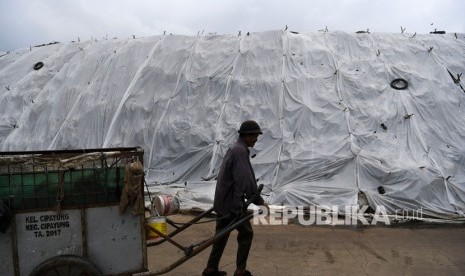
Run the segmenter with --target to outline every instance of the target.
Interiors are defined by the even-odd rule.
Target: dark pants
[[[236,260],[236,267],[242,269],[246,269],[247,261],[253,238],[253,231],[252,226],[250,220],[246,220],[235,229],[239,231],[238,232],[237,240],[238,244],[238,248]],[[209,268],[218,269],[220,260],[221,258],[228,240],[230,232],[218,240],[213,244],[207,266]],[[217,219],[215,234],[218,234],[223,229],[227,227],[235,218],[233,217],[230,217],[218,220]],[[218,219],[223,216],[218,215]]]

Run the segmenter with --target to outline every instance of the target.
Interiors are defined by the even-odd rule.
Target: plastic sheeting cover
[[[189,183],[182,195],[208,203],[212,196],[214,179],[227,148],[237,137],[237,129],[243,120],[254,119],[261,125],[264,133],[252,151],[257,156],[251,160],[260,182],[265,184],[269,202],[274,204],[343,206],[357,204],[358,192],[364,192],[371,206],[384,205],[391,214],[400,209],[422,209],[425,215],[443,218],[463,218],[465,210],[465,105],[464,81],[454,82],[449,73],[455,76],[465,71],[465,38],[464,34],[428,35],[390,34],[306,33],[297,34],[285,31],[272,31],[242,36],[225,35],[205,36],[157,36],[149,38],[49,45],[45,47],[16,50],[0,57],[0,150],[6,151],[137,146],[144,148],[147,179],[150,184]],[[408,81],[408,89],[394,90],[389,83],[398,77]],[[40,70],[33,70],[33,65],[40,61],[45,64]],[[385,194],[378,193],[379,187],[384,187]]]

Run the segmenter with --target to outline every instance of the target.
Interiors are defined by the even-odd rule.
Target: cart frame
[[[199,243],[186,246],[181,245],[172,239],[176,235],[198,222],[199,220],[212,213],[215,209],[210,208],[188,222],[179,227],[172,223],[169,223],[177,229],[167,235],[158,230],[154,227],[150,225],[146,226],[162,238],[157,241],[148,241],[147,246],[155,246],[167,241],[183,251],[184,255],[175,262],[156,271],[150,271],[134,274],[138,276],[145,276],[162,275],[174,269],[215,243],[215,242],[234,230],[241,224],[248,220],[252,219],[255,213],[250,213],[246,210],[250,204],[254,202],[261,192],[264,186],[262,183],[258,188],[258,194],[252,195],[248,201],[244,203],[244,206],[242,210],[238,210],[238,214],[234,215],[234,219],[230,223],[230,224],[212,237]],[[258,210],[258,214],[263,211]],[[228,214],[227,216],[232,216],[232,214]]]
[[[143,163],[143,149],[134,147],[132,148],[118,148],[75,150],[41,151],[0,152],[0,196],[11,210],[13,215],[9,228],[6,233],[0,233],[0,271],[9,275],[36,275],[48,270],[63,271],[63,276],[73,270],[97,274],[126,275],[148,270],[147,259],[144,213],[132,215],[130,209],[120,215],[119,208],[119,200],[123,187],[124,166],[129,162],[137,160]],[[139,196],[144,197],[144,180],[142,179],[139,190]],[[134,258],[126,259],[127,254],[131,254]]]

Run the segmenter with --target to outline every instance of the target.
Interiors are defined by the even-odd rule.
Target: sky
[[[289,0],[283,1],[271,0],[96,0],[0,0],[0,53],[27,47],[54,42],[68,43],[74,40],[86,41],[91,39],[143,37],[160,35],[165,32],[180,35],[236,34],[250,32],[258,32],[285,29],[286,24],[290,31],[312,33],[320,30],[354,32],[368,29],[372,32],[400,33],[402,27],[405,33],[428,33],[435,30],[450,32],[465,33],[465,0],[459,0]]]

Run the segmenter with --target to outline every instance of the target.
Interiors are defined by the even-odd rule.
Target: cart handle
[[[253,218],[254,214],[241,213],[238,217],[231,222],[229,226],[228,226],[222,230],[217,234],[211,238],[199,244],[197,248],[194,249],[194,244],[185,250],[185,255],[172,264],[157,271],[152,272],[150,271],[134,274],[133,275],[141,276],[145,276],[160,275],[168,272],[172,270],[180,265],[189,259],[195,256],[202,251],[210,246],[219,239],[232,231],[245,221]],[[249,198],[243,206],[247,207],[260,195],[264,185],[260,184],[258,188],[258,193],[253,195]],[[246,210],[247,208],[243,209]]]

